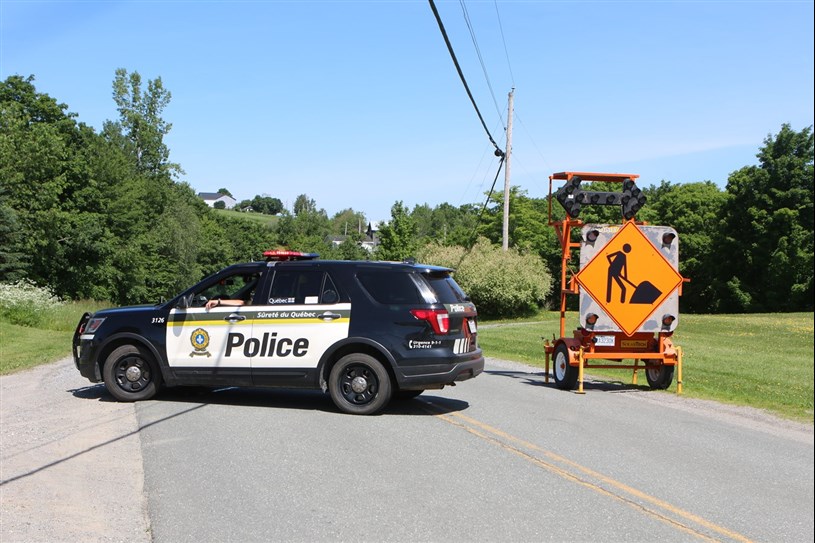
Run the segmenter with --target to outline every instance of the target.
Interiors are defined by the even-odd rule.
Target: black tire
[[[555,383],[558,388],[564,390],[571,390],[575,388],[577,383],[579,368],[569,364],[569,354],[567,345],[561,342],[555,349],[553,355],[553,367],[552,367]]]
[[[394,400],[409,400],[417,397],[422,394],[425,390],[398,390],[394,395]]]
[[[661,365],[656,367],[646,368],[645,372],[648,383],[651,389],[660,390],[666,389],[671,385],[673,380],[675,367],[667,365]]]
[[[106,359],[103,370],[103,377],[106,388],[117,400],[129,402],[149,399],[156,395],[161,385],[162,380],[161,375],[150,355],[144,350],[134,345],[124,345],[115,349]]]
[[[387,405],[392,396],[392,388],[389,374],[381,363],[373,357],[365,354],[357,353],[352,353],[341,358],[332,369],[330,373],[328,388],[333,401],[340,410],[349,414],[368,415],[375,414]]]

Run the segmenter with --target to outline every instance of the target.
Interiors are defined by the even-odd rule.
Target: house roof
[[[230,196],[226,194],[219,193],[205,192],[199,192],[197,196],[205,200],[217,200],[223,197],[226,198],[235,199]]]

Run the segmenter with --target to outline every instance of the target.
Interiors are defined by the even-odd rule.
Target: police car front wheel
[[[389,402],[392,392],[391,382],[387,371],[377,359],[369,355],[358,353],[353,353],[343,357],[335,364],[330,373],[329,382],[329,391],[332,399],[339,409],[347,413],[365,415],[373,414],[381,410]]]
[[[149,399],[155,395],[161,383],[161,375],[155,368],[148,353],[134,345],[124,345],[115,349],[107,358],[104,364],[103,373],[104,382],[109,392],[119,401],[135,401]]]

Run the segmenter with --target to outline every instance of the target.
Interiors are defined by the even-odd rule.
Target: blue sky
[[[389,219],[392,204],[482,204],[499,166],[493,148],[457,74],[428,1],[29,1],[0,0],[0,77],[34,75],[37,89],[66,104],[79,120],[99,129],[104,121],[118,119],[111,87],[116,68],[139,72],[144,80],[160,78],[173,97],[163,116],[174,127],[165,140],[189,184],[200,193],[226,188],[239,200],[261,194],[279,198],[290,208],[298,194],[306,194],[330,215],[348,208],[363,212],[369,220]],[[788,123],[795,131],[813,125],[813,1],[435,1],[472,94],[492,136],[505,148],[508,92],[515,88],[510,181],[534,198],[548,195],[548,175],[562,171],[639,173],[641,186],[709,180],[724,188],[730,173],[752,163],[765,138]],[[495,188],[503,191],[503,171]]]

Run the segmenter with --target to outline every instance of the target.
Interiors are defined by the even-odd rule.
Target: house
[[[216,202],[220,201],[224,203],[225,209],[233,209],[237,203],[237,201],[229,195],[218,193],[199,192],[198,195],[209,207],[214,207]]]
[[[359,245],[370,253],[374,251],[378,245],[379,241],[376,235],[380,223],[369,223],[367,228],[366,235],[359,243]],[[337,247],[343,243],[349,236],[344,235],[327,236],[326,241],[332,244],[332,246]]]

